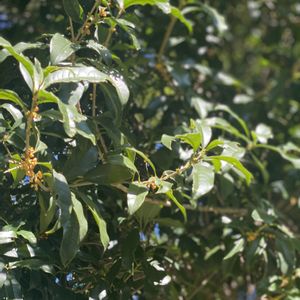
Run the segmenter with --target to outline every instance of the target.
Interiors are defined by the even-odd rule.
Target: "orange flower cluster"
[[[39,107],[36,105],[33,110],[28,112],[27,117],[28,119],[30,116],[31,120],[35,121],[39,119],[38,110],[39,112]]]
[[[34,149],[33,147],[29,147],[26,151],[24,161],[23,159],[21,163],[22,169],[24,169],[26,174],[30,179],[31,186],[36,190],[38,189],[39,183],[41,183],[43,179],[43,175],[41,171],[39,171],[36,173],[35,174],[34,170],[37,164],[37,159],[34,154]]]

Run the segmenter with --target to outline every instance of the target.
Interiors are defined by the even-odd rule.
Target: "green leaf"
[[[137,229],[133,229],[133,230],[129,232],[126,238],[122,244],[121,254],[122,256],[122,262],[125,268],[131,269],[133,261],[134,261],[135,253],[135,251],[139,243],[139,233]]]
[[[249,141],[249,139],[247,137],[234,127],[228,122],[225,119],[217,117],[211,117],[213,118],[206,119],[206,120],[210,126],[216,128],[226,131],[235,136],[239,138],[240,138],[248,143]]]
[[[134,175],[134,173],[138,173],[138,171],[133,162],[127,157],[123,155],[115,154],[114,155],[110,155],[108,158],[109,163],[117,165],[121,165],[126,166]]]
[[[72,193],[71,196],[73,208],[73,212],[75,213],[77,220],[79,224],[79,241],[81,242],[85,237],[87,233],[88,229],[88,224],[86,218],[84,214],[83,207],[81,203],[76,197],[74,193]]]
[[[250,137],[250,133],[248,128],[244,120],[243,120],[227,106],[225,105],[217,105],[215,108],[215,110],[220,110],[225,111],[230,114],[230,115],[236,119],[241,126],[248,137]]]
[[[50,60],[53,65],[56,65],[65,60],[69,57],[75,52],[77,47],[71,42],[62,35],[58,33],[57,33],[55,34],[54,34],[50,42]]]
[[[63,238],[61,244],[60,250],[60,254],[63,265],[66,265],[71,262],[76,255],[79,249],[80,243],[83,240],[87,233],[88,227],[87,221],[85,217],[82,205],[80,201],[76,197],[74,193],[71,194],[72,208],[72,213],[69,218],[67,222],[63,226]]]
[[[196,124],[197,131],[201,133],[202,139],[202,147],[204,148],[207,146],[211,139],[212,135],[212,130],[210,126],[209,126],[205,120],[198,120],[194,123]]]
[[[59,69],[48,74],[49,75],[45,78],[43,88],[45,89],[54,84],[61,83],[87,81],[92,83],[96,83],[109,82],[115,87],[122,104],[127,103],[129,96],[129,92],[128,88],[121,75],[114,71],[108,74],[98,70],[96,68],[89,66],[73,67],[60,67]]]
[[[91,198],[86,195],[80,192],[77,192],[81,199],[85,202],[92,214],[96,223],[97,223],[100,236],[100,241],[104,248],[104,250],[106,250],[109,244],[109,237],[107,233],[107,226],[105,221],[102,216],[98,207],[93,201]]]
[[[90,41],[87,41],[86,47],[92,49],[98,53],[103,60],[107,65],[110,65],[112,60],[112,56],[110,52],[106,47],[99,43],[93,40],[88,40]]]
[[[124,148],[128,151],[130,151],[134,152],[143,158],[145,162],[147,162],[149,164],[153,171],[155,176],[156,176],[156,169],[154,165],[150,159],[141,151],[136,149],[137,148],[131,147],[128,147]]]
[[[161,139],[161,143],[166,147],[171,150],[172,150],[172,142],[175,141],[175,137],[173,136],[168,135],[164,134],[163,134]]]
[[[206,148],[206,151],[209,151],[215,148],[224,144],[224,141],[222,140],[216,140],[218,139],[214,140],[210,143],[209,144]]]
[[[227,162],[233,166],[242,173],[245,177],[248,186],[253,178],[253,175],[242,165],[240,161],[233,157],[223,156],[210,156],[205,159],[209,160],[212,159],[216,159]]]
[[[33,64],[28,58],[23,55],[18,53],[14,48],[8,41],[1,37],[0,38],[0,46],[1,46],[9,52],[20,64],[20,69],[23,76],[30,89],[33,91],[34,85],[33,83],[34,71],[35,68]]]
[[[74,22],[78,23],[82,23],[83,19],[83,9],[78,0],[63,0],[63,3],[64,9],[67,14]]]
[[[204,195],[210,191],[213,188],[215,175],[213,167],[209,165],[205,165],[201,163],[198,163],[193,166],[192,176],[193,178],[193,187],[192,185],[193,198],[196,199]]]
[[[120,125],[121,123],[122,117],[123,105],[120,100],[120,99],[117,94],[111,86],[107,84],[101,84],[100,87],[104,95],[104,99],[107,107],[109,111],[110,111],[115,124]]]
[[[60,209],[61,214],[60,217],[63,228],[69,220],[71,215],[72,209],[72,205],[71,194],[68,183],[67,182],[63,174],[59,173],[57,173],[54,169],[53,172],[53,187],[54,199],[56,199],[57,204]]]
[[[190,33],[194,32],[193,31],[193,28],[191,22],[184,17],[184,16],[178,8],[172,6],[171,9],[171,15],[172,15],[178,19],[181,23],[185,25],[189,32]]]
[[[99,123],[105,130],[110,139],[112,140],[116,148],[120,148],[120,146],[122,146],[126,144],[128,144],[127,138],[126,137],[117,126],[112,118],[106,115],[101,115],[101,116],[97,118],[97,120]]]
[[[272,129],[268,126],[262,123],[261,123],[256,126],[255,131],[254,133],[256,138],[260,143],[265,144],[269,141],[267,140],[273,138],[273,136]]]
[[[11,101],[12,102],[20,106],[23,110],[23,111],[27,111],[27,109],[21,98],[20,98],[18,94],[13,91],[5,89],[0,89],[0,99],[5,100]]]
[[[0,231],[0,245],[3,244],[14,242],[17,237],[17,235],[15,231]]]
[[[46,88],[54,84],[61,83],[75,82],[76,83],[82,81],[86,81],[90,82],[95,83],[105,82],[109,80],[109,76],[106,74],[97,70],[96,68],[92,67],[83,66],[79,67],[74,67],[68,66],[70,67],[62,67],[52,72],[45,78],[43,87]]]
[[[23,230],[19,230],[18,232],[17,230],[17,235],[21,236],[28,241],[28,242],[32,244],[36,244],[37,242],[37,240],[34,234],[30,231]]]
[[[224,260],[226,260],[232,257],[238,253],[244,250],[245,241],[244,238],[240,238],[239,240],[235,241],[235,245],[234,246],[230,251],[223,259]]]
[[[295,168],[300,169],[300,148],[294,144],[290,142],[286,144],[282,146],[281,145],[279,152],[283,158],[291,162]]]
[[[24,259],[22,260],[9,263],[9,267],[10,269],[19,268],[26,268],[30,270],[43,270],[41,271],[51,274],[55,273],[54,272],[54,270],[52,266],[48,264],[46,264],[44,260],[33,258],[29,258],[31,259]]]
[[[212,7],[208,5],[202,3],[200,4],[203,9],[212,19],[216,27],[221,34],[228,30],[228,26],[225,20],[224,16],[220,15],[217,10]]]
[[[171,7],[168,0],[124,0],[124,8],[126,9],[134,5],[155,5],[165,13],[167,14],[171,12]]]
[[[85,174],[90,170],[93,169],[98,162],[98,152],[96,147],[91,147],[89,143],[88,142],[82,143],[84,142],[79,141],[79,145],[75,148],[68,160],[66,162],[64,166],[64,173],[68,180],[72,180],[79,176],[83,176]]]
[[[78,219],[74,212],[73,211],[68,220],[65,224],[63,228],[63,236],[60,248],[60,254],[61,260],[64,266],[66,266],[69,262],[73,260],[77,253],[79,248],[80,238],[80,225],[78,221]]]
[[[126,180],[130,179],[137,170],[134,165],[130,160],[130,159],[122,155],[115,155],[108,157],[107,163],[100,165],[86,173],[84,176],[85,180],[95,183],[104,185],[115,184],[123,182]]]
[[[188,144],[191,145],[195,153],[197,151],[200,146],[202,142],[202,134],[198,132],[196,133],[188,133],[181,135],[177,135],[174,137],[183,141],[183,142]]]
[[[12,176],[14,181],[14,185],[12,186],[15,186],[23,179],[25,175],[25,171],[22,169],[18,167],[21,160],[21,158],[19,154],[13,154],[12,157],[13,161],[9,163],[9,169],[11,169],[10,173],[11,173]]]
[[[26,50],[31,49],[39,48],[43,47],[43,44],[41,43],[28,43],[20,42],[15,45],[14,48],[17,53],[20,53]],[[5,59],[11,55],[6,49],[4,49],[0,51],[0,63],[2,63]]]
[[[51,92],[45,91],[47,90],[40,89],[38,92],[38,100],[37,102],[39,106],[39,104],[48,103],[58,103],[57,96],[56,96]]]
[[[2,105],[1,104],[0,108],[3,108],[9,112],[13,118],[15,122],[14,127],[16,127],[20,125],[22,121],[23,116],[19,109],[15,108],[12,104],[8,103],[6,103]]]
[[[179,202],[174,195],[172,190],[171,190],[166,193],[166,194],[174,203],[179,209],[181,212],[184,218],[185,222],[187,221],[187,216],[185,207],[179,203]]]
[[[40,232],[45,232],[53,219],[54,216],[56,211],[56,207],[55,202],[53,198],[48,196],[48,204],[47,201],[46,202],[45,197],[40,193],[39,192],[39,196],[40,214]]]
[[[158,187],[158,191],[157,189],[156,194],[164,194],[171,190],[173,185],[172,183],[162,180],[158,178],[155,178],[155,183]]]
[[[128,211],[130,215],[134,214],[141,206],[143,204],[148,193],[148,189],[143,184],[136,182],[134,182],[129,185],[129,187],[127,197],[127,199]]]
[[[78,134],[85,138],[90,140],[93,145],[96,145],[96,139],[95,135],[91,130],[87,121],[82,120],[82,121],[76,123],[76,130],[77,134]]]
[[[87,126],[83,122],[80,126],[80,122],[86,121],[86,117],[80,114],[77,109],[75,105],[67,104],[60,100],[57,96],[50,92],[44,91],[46,90],[41,90],[38,95],[42,100],[37,103],[44,103],[53,102],[58,104],[59,111],[61,112],[63,118],[62,120],[63,124],[66,134],[70,137],[74,137],[76,133],[78,133],[83,136],[90,139],[95,145],[95,137]],[[76,89],[75,93],[78,91]]]

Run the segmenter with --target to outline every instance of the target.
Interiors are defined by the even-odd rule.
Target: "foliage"
[[[0,139],[1,186],[0,217],[0,297],[4,299],[137,299],[233,299],[244,294],[265,295],[270,299],[296,299],[300,298],[299,231],[297,221],[300,184],[299,179],[300,158],[299,135],[298,67],[296,34],[299,7],[295,4],[287,17],[288,4],[259,1],[231,4],[187,0],[171,3],[167,0],[144,0],[88,1],[72,0],[40,2],[31,0],[26,7],[26,13],[32,17],[22,24],[42,24],[24,38],[33,42],[20,42],[24,37],[16,34],[17,24],[5,32],[8,38],[0,37]],[[39,13],[44,7],[47,18],[43,19]],[[8,10],[12,3],[3,1]]]

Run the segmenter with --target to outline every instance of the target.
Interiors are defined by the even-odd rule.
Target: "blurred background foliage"
[[[123,207],[122,194],[105,186],[93,191],[103,202],[103,216],[107,223],[110,239],[120,243],[105,253],[87,243],[67,269],[61,269],[53,276],[40,270],[28,270],[33,266],[25,266],[15,275],[25,293],[25,299],[85,299],[87,290],[91,299],[104,299],[106,292],[109,299],[257,299],[264,295],[268,299],[300,299],[299,237],[300,187],[300,172],[276,153],[264,149],[254,151],[261,164],[259,168],[250,162],[251,156],[246,156],[245,163],[256,179],[249,189],[243,184],[218,176],[213,191],[199,200],[198,207],[212,207],[211,211],[203,209],[189,211],[187,224],[181,223],[180,212],[175,213],[167,207],[162,209],[158,218],[154,207],[146,207],[143,215],[128,219]],[[214,1],[204,2],[219,12],[219,19],[214,19],[202,10],[186,14],[193,25],[193,34],[181,23],[176,23],[167,48],[157,64],[157,57],[170,17],[156,7],[148,6],[128,8],[125,19],[135,24],[134,34],[141,48],[137,50],[128,31],[118,28],[111,41],[109,50],[120,59],[118,66],[126,76],[131,92],[131,99],[123,111],[122,129],[130,142],[150,156],[160,172],[181,165],[177,149],[171,152],[160,144],[162,134],[175,134],[177,128],[189,123],[190,118],[205,118],[210,112],[210,104],[225,103],[242,118],[253,131],[260,122],[272,127],[273,137],[269,143],[277,146],[289,142],[300,145],[300,98],[299,94],[300,60],[300,1],[244,0]],[[52,34],[59,32],[70,38],[69,23],[60,0],[0,0],[0,34],[14,44],[21,41],[48,41]],[[0,216],[11,221],[24,221],[30,230],[36,227],[39,211],[33,209],[31,190],[28,186],[9,188],[6,182],[0,189]],[[10,59],[0,66],[0,88],[12,88],[26,94],[25,87],[18,83],[18,74],[11,72]],[[238,233],[247,237],[247,244],[242,255],[226,260],[222,260],[233,246],[232,237]],[[40,248],[48,251],[59,266],[57,253],[61,236],[57,234],[51,239],[40,239]],[[133,258],[130,253],[135,253],[136,260],[142,262],[132,277],[128,265]],[[150,256],[165,267],[161,270],[146,263]],[[147,179],[150,171],[141,159],[140,164],[142,176]],[[86,12],[91,8],[94,0],[80,1]],[[164,278],[166,274],[170,275],[171,283],[152,284]],[[108,24],[99,31],[100,42],[107,33]],[[13,206],[9,202],[22,193],[22,201]],[[53,152],[61,150],[61,144],[52,143]],[[118,260],[120,250],[129,262]],[[228,121],[236,126],[234,118],[229,116]],[[192,7],[198,4],[196,0],[189,2]],[[227,135],[217,130],[215,135]],[[217,211],[225,206],[229,211]],[[1,165],[6,165],[2,154]],[[183,201],[182,195],[177,196]]]

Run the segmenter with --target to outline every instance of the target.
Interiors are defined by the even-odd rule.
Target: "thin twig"
[[[218,214],[233,215],[238,215],[243,216],[247,214],[249,210],[242,208],[238,208],[222,207],[202,206],[195,207],[191,205],[182,205],[186,208],[184,209],[202,212]],[[171,205],[170,201],[161,201],[150,197],[146,197],[145,200],[146,202],[158,205],[165,207],[170,207]],[[113,186],[125,193],[127,194],[128,192],[128,188],[122,184],[114,184]]]
[[[197,294],[212,278],[216,273],[214,273],[216,272],[212,273],[206,278],[199,283],[192,292],[186,299],[187,300],[192,300]]]
[[[97,87],[96,83],[93,83],[92,99],[92,117],[94,118],[96,115],[96,91]]]
[[[84,36],[83,32],[84,34],[84,29],[87,24],[89,21],[89,17],[94,14],[95,10],[97,9],[99,5],[99,1],[97,0],[96,0],[93,7],[92,8],[90,12],[89,12],[85,21],[79,30],[76,36],[74,41],[77,42],[75,41],[80,41],[80,39]]]
[[[71,17],[69,17],[70,29],[71,34],[71,38],[72,42],[75,42],[75,36],[73,24]]]
[[[38,96],[36,91],[33,95],[32,100],[31,109],[27,114],[27,118],[25,136],[25,153],[29,151],[28,150],[30,147],[30,143],[31,129],[34,116],[34,111],[37,105]]]
[[[177,19],[176,17],[172,15],[163,39],[158,53],[157,58],[157,59],[159,63],[162,59],[162,57],[166,49],[168,42],[173,30],[176,23]],[[185,0],[181,0],[178,7],[179,10],[183,8],[185,4]]]
[[[112,26],[109,30],[106,38],[103,45],[107,48],[108,47],[113,34],[115,31],[115,27],[117,26]],[[116,19],[120,18],[120,17],[122,14],[124,10],[122,9],[124,8],[121,8],[118,13],[116,17]]]

